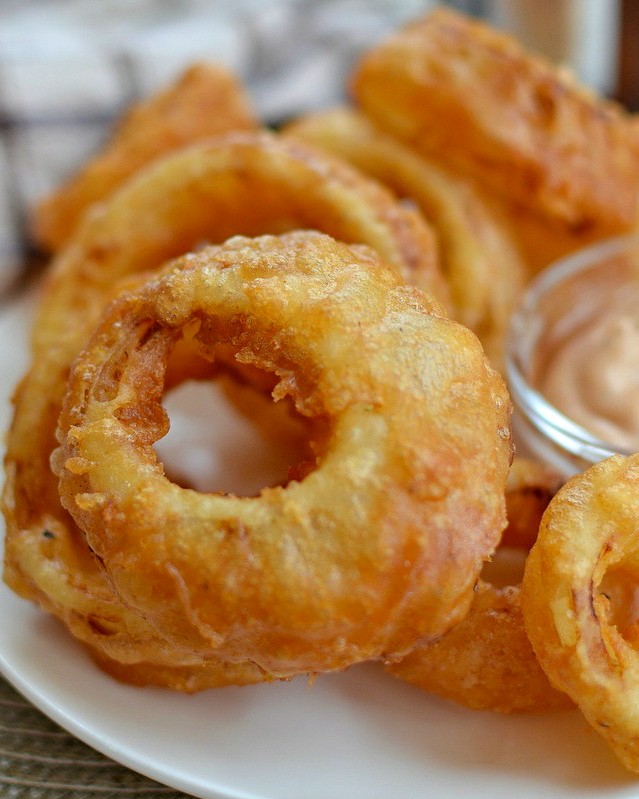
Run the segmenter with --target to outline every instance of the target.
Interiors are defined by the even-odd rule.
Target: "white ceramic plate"
[[[206,799],[375,799],[436,797],[440,799],[566,799],[639,797],[639,783],[623,771],[600,738],[575,712],[523,717],[506,717],[468,711],[437,699],[389,677],[373,664],[356,667],[342,674],[319,677],[311,686],[303,678],[289,683],[216,690],[193,696],[121,685],[101,673],[61,626],[0,586],[0,670],[13,685],[53,720],[104,754],[154,779]],[[0,314],[0,421],[4,430],[9,416],[8,397],[26,362],[25,332],[31,305],[26,299]]]

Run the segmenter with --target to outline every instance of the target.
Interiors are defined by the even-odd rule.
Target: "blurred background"
[[[1,0],[0,11],[0,297],[24,272],[24,264],[38,262],[30,244],[27,223],[28,209],[97,148],[124,107],[174,78],[190,61],[212,58],[229,66],[247,85],[256,108],[265,121],[276,124],[302,111],[339,102],[345,94],[344,79],[357,55],[401,24],[437,5],[430,0],[146,0]],[[453,0],[446,4],[514,32],[527,45],[572,68],[579,78],[596,90],[621,101],[634,110],[639,104],[639,2],[633,0]]]

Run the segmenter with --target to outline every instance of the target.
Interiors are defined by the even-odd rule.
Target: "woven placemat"
[[[86,745],[51,721],[29,703],[4,680],[0,677],[0,798],[7,799],[92,799],[112,797],[120,799],[139,797],[146,799],[181,799],[186,795],[163,786],[116,763]]]

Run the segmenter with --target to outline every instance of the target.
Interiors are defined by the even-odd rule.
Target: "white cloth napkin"
[[[28,212],[35,200],[47,192],[97,149],[115,117],[134,99],[148,94],[175,77],[187,64],[199,59],[213,59],[228,65],[248,86],[256,108],[265,121],[278,122],[309,108],[325,106],[342,98],[347,70],[360,52],[410,17],[426,12],[433,0],[277,0],[112,0],[103,3],[92,0],[4,0],[0,5],[0,297],[33,255],[28,234]]]

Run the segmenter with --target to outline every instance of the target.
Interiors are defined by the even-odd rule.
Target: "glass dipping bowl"
[[[553,406],[535,385],[545,359],[568,338],[580,334],[602,313],[610,313],[611,309],[628,305],[633,294],[639,298],[639,236],[627,236],[603,241],[557,261],[538,275],[528,287],[518,309],[512,318],[506,344],[506,375],[514,407],[513,418],[513,434],[518,454],[534,457],[553,467],[566,478],[615,453],[627,455],[632,453],[597,437]],[[639,323],[639,300],[634,307]]]

